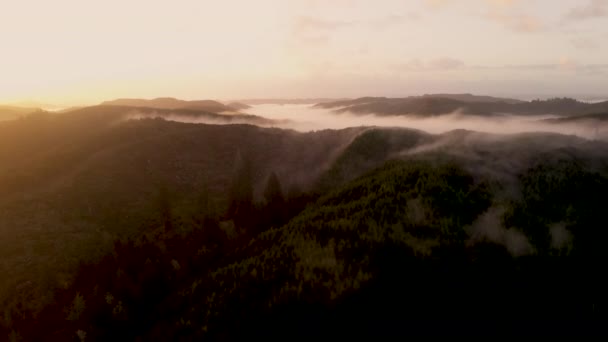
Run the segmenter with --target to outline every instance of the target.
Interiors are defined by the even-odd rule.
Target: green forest
[[[185,124],[155,119],[132,120],[117,124],[103,116],[31,117],[0,125],[6,144],[0,144],[0,161],[19,170],[27,166],[31,173],[0,172],[3,274],[0,335],[12,341],[114,341],[288,339],[309,337],[362,338],[473,335],[578,335],[602,333],[608,318],[607,295],[603,266],[608,259],[605,245],[608,220],[603,212],[608,191],[608,162],[603,143],[556,135],[530,134],[495,140],[464,130],[437,136],[406,129],[363,128],[305,133],[243,125],[218,126]],[[83,134],[83,128],[96,126],[96,134]],[[34,136],[36,130],[54,133]]]

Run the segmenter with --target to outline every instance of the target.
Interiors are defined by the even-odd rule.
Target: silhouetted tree
[[[279,204],[283,204],[284,198],[281,185],[277,176],[276,173],[272,172],[269,177],[264,191],[264,197],[268,206],[273,206]]]
[[[264,191],[265,205],[263,212],[264,219],[260,228],[264,230],[271,227],[276,227],[282,225],[284,222],[286,217],[285,208],[286,210],[285,200],[280,182],[276,174],[273,171],[268,178],[266,186]]]
[[[168,231],[172,229],[172,211],[170,197],[169,192],[165,184],[161,184],[158,193],[158,200],[157,204],[158,206],[158,210],[162,226]]]
[[[205,226],[206,222],[210,220],[214,220],[217,218],[215,217],[216,213],[214,208],[209,193],[209,189],[207,183],[203,182],[200,189],[197,199],[196,198],[195,211],[196,211],[194,215],[198,223]]]
[[[253,209],[253,174],[251,161],[247,158],[241,158],[239,153],[237,156],[236,168],[230,191],[230,199],[228,211],[228,216],[234,220],[237,225],[241,226],[247,223],[249,217],[252,213]]]

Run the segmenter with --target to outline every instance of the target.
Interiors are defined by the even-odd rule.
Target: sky
[[[471,93],[529,98],[555,96],[608,97],[608,7],[608,0],[242,0],[18,0],[0,0],[0,102],[35,101],[59,104],[83,104],[121,97],[154,97],[169,96],[187,99],[207,99],[399,96],[443,92]]]

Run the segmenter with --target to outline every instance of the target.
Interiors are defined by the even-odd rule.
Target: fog
[[[577,136],[589,139],[606,139],[608,135],[608,126],[604,123],[592,120],[575,123],[554,123],[549,121],[558,117],[550,115],[527,117],[504,114],[506,115],[488,117],[467,115],[457,112],[445,115],[425,118],[410,116],[393,116],[359,115],[347,113],[337,113],[327,109],[315,108],[309,105],[258,105],[246,110],[247,114],[251,114],[274,120],[280,121],[275,127],[291,129],[304,132],[325,129],[340,129],[350,127],[367,126],[390,127],[401,127],[417,129],[434,134],[438,134],[458,129],[463,129],[481,132],[500,134],[510,134],[532,132],[550,132]]]
[[[509,252],[513,256],[517,257],[525,255],[529,255],[534,252],[533,247],[524,233],[514,228],[506,229],[501,221],[505,211],[505,208],[493,206],[475,220],[471,226],[466,229],[470,235],[468,243],[473,244],[482,241],[487,241],[503,245]],[[568,232],[564,227],[563,231],[559,231],[561,240],[555,243],[557,248],[561,247],[568,242]]]
[[[237,115],[219,114],[215,116],[207,117],[204,116],[200,117],[175,114],[168,114],[156,112],[144,113],[137,111],[133,111],[127,115],[126,120],[134,120],[154,118],[161,118],[165,120],[185,123],[206,124],[212,125],[233,124],[254,124],[264,126],[272,126],[266,123],[266,120],[256,120],[254,118],[243,115],[239,116]]]

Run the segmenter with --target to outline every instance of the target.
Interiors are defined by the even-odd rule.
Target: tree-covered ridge
[[[184,237],[166,231],[176,224],[166,224],[165,209],[159,210],[161,235],[140,238],[136,242],[115,246],[115,256],[106,257],[97,265],[85,266],[72,291],[62,295],[69,308],[71,299],[89,304],[89,311],[82,309],[83,316],[67,320],[72,330],[79,327],[75,320],[82,323],[80,330],[101,336],[119,336],[118,331],[149,334],[144,324],[132,321],[138,319],[154,320],[148,310],[162,310],[146,306],[159,298],[179,307],[172,315],[181,315],[178,322],[168,330],[180,334],[185,330],[195,334],[217,333],[226,324],[252,318],[240,316],[239,312],[269,314],[268,308],[302,302],[327,305],[359,289],[376,275],[371,258],[389,245],[411,250],[414,256],[429,258],[435,248],[446,244],[461,243],[464,236],[463,226],[469,223],[490,204],[487,192],[468,175],[451,164],[436,168],[422,163],[393,162],[323,197],[283,227],[275,227],[247,242],[247,231],[231,240],[212,219]],[[268,180],[266,204],[256,209],[251,206],[247,214],[250,218],[239,225],[255,231],[255,219],[261,227],[273,228],[273,220],[259,222],[266,207],[272,209],[271,218],[288,213],[287,206],[293,203],[293,199],[281,200],[282,192],[275,176],[271,175]],[[102,272],[107,282],[90,281],[92,269]],[[447,200],[466,209],[458,212],[447,212]],[[235,187],[243,187],[243,170],[236,170]],[[235,191],[235,201],[243,205],[243,195]],[[167,205],[162,191],[159,206]],[[121,324],[121,320],[128,320],[131,328]],[[202,263],[207,271],[193,266]],[[235,212],[228,215],[238,217],[244,214]],[[174,277],[185,272],[184,279]]]
[[[537,253],[542,255],[550,253],[567,253],[577,257],[584,257],[588,260],[607,257],[603,243],[607,237],[608,218],[603,213],[606,207],[604,199],[608,191],[608,169],[594,171],[585,160],[572,158],[541,160],[519,177],[522,188],[522,196],[520,200],[513,203],[505,217],[505,225],[518,227],[524,231],[536,248]]]
[[[370,128],[358,135],[333,162],[330,168],[321,176],[316,185],[320,191],[325,191],[341,185],[360,176],[369,171],[380,166],[389,159],[393,158],[400,152],[431,140],[429,135],[420,131],[405,129],[386,129]]]
[[[476,184],[470,175],[453,165],[445,165],[437,168],[421,163],[393,162],[323,197],[283,227],[272,229],[256,238],[252,245],[260,244],[272,246],[262,250],[262,259],[271,259],[260,263],[256,272],[272,276],[275,265],[283,263],[280,256],[292,255],[295,259],[293,279],[296,283],[286,283],[284,291],[300,289],[304,286],[314,286],[318,271],[327,271],[330,277],[324,284],[330,299],[358,287],[359,278],[371,272],[367,267],[365,259],[386,244],[395,244],[414,250],[424,256],[432,253],[432,247],[458,242],[462,243],[465,237],[464,227],[469,224],[490,205],[490,196],[482,184]],[[347,262],[356,267],[352,269],[343,265]],[[458,210],[448,210],[451,205]]]
[[[399,115],[433,116],[449,114],[456,112],[467,114],[488,116],[504,114],[527,115],[544,115],[551,114],[564,116],[573,115],[584,115],[608,112],[608,102],[588,103],[569,98],[553,98],[544,100],[522,101],[511,99],[476,96],[468,94],[437,94],[433,95],[415,96],[401,98],[367,97],[351,100],[336,101],[317,104],[316,106],[322,108],[331,108],[338,112],[348,112],[356,114]]]
[[[592,201],[604,191],[601,174],[562,158],[544,168],[545,160],[521,173],[523,197],[511,203],[496,203],[495,189],[452,162],[431,163],[413,160],[390,162],[315,199],[315,195],[285,195],[275,173],[267,178],[263,202],[245,203],[250,199],[251,165],[242,157],[232,182],[231,203],[249,208],[220,215],[209,208],[206,194],[201,197],[199,210],[184,221],[175,211],[165,191],[159,191],[156,229],[133,241],[115,244],[114,252],[95,264],[83,265],[73,285],[57,294],[57,302],[34,319],[16,320],[14,333],[32,339],[55,336],[57,340],[85,335],[87,339],[117,340],[196,339],[227,340],[254,337],[320,336],[322,331],[344,336],[468,334],[468,320],[486,323],[485,333],[523,333],[523,320],[546,320],[534,327],[543,332],[560,319],[567,320],[574,330],[581,323],[605,322],[606,312],[601,279],[586,258],[568,257],[568,252],[559,258],[543,249],[547,225],[565,218],[559,214],[567,207],[565,222],[579,221],[564,227],[574,238],[572,251],[583,251],[591,247],[588,232],[597,232],[591,224],[601,215],[587,202],[576,205],[585,190]],[[513,258],[501,242],[471,237],[470,230],[495,205],[508,206],[503,219],[507,227],[520,229],[529,237],[536,250],[531,254]],[[536,199],[556,195],[556,207],[543,207]],[[580,188],[579,195],[567,196],[572,187]],[[30,332],[23,327],[34,323],[40,328]],[[447,330],[427,330],[438,324]],[[583,280],[593,278],[593,287]]]
[[[60,119],[44,115],[0,126],[5,133],[0,140],[23,142],[22,146],[0,145],[0,159],[15,168],[36,164],[30,176],[0,171],[2,190],[0,223],[20,234],[2,240],[3,269],[12,272],[0,294],[11,293],[0,319],[0,335],[46,340],[51,332],[59,341],[85,334],[87,340],[123,339],[232,338],[269,333],[311,334],[328,325],[337,332],[354,323],[373,337],[383,323],[407,318],[412,334],[429,325],[436,319],[502,317],[519,307],[526,307],[526,319],[559,318],[572,322],[581,317],[601,319],[605,309],[601,276],[605,220],[602,215],[608,165],[606,144],[568,136],[541,133],[499,136],[461,130],[439,135],[404,129],[359,128],[302,133],[242,125],[228,126],[194,125],[156,120],[137,120],[112,124],[101,114],[86,119],[76,116]],[[15,132],[49,132],[28,139]],[[88,161],[65,177],[62,173],[83,160]],[[46,180],[55,182],[52,188],[38,187]],[[23,252],[15,241],[27,241]],[[94,135],[80,129],[97,127]],[[36,152],[47,143],[54,149]]]
[[[0,273],[12,276],[0,278],[0,304],[4,309],[13,308],[19,303],[26,303],[27,310],[48,303],[53,289],[70,282],[79,263],[94,260],[109,252],[114,240],[132,237],[151,228],[150,214],[157,210],[155,199],[160,185],[165,183],[177,215],[187,221],[191,212],[197,208],[198,195],[202,187],[207,187],[211,204],[223,210],[227,205],[236,153],[249,156],[254,167],[253,188],[256,199],[261,198],[266,179],[272,171],[280,177],[286,193],[293,187],[306,187],[324,170],[310,165],[328,165],[333,157],[333,151],[347,144],[360,129],[315,132],[307,134],[245,125],[214,125],[188,124],[152,119],[121,121],[111,114],[120,112],[113,107],[102,107],[108,110],[58,115],[43,114],[0,124],[0,258]]]

